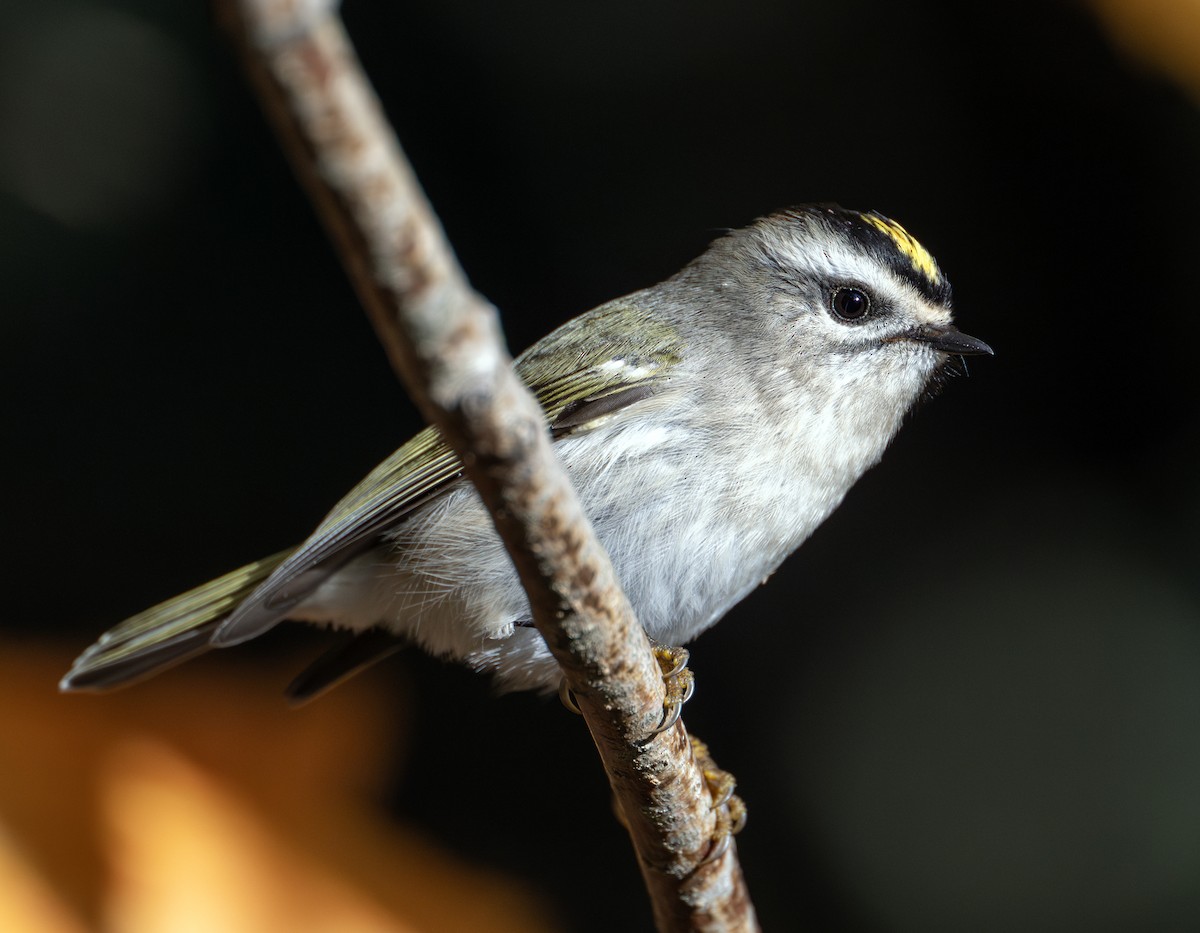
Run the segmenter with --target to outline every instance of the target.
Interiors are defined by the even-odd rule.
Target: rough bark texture
[[[681,724],[654,738],[651,733],[663,715],[663,685],[659,667],[552,449],[539,407],[511,370],[494,309],[470,288],[365,78],[332,3],[321,0],[216,0],[218,15],[231,34],[284,147],[332,237],[394,367],[425,415],[446,434],[491,512],[528,593],[535,623],[562,667],[596,743],[631,836],[652,901],[659,931],[758,929],[733,846],[708,863],[715,821],[710,797]]]

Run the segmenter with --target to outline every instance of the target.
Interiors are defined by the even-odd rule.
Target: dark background
[[[498,305],[514,352],[581,310],[671,274],[723,229],[792,203],[827,199],[897,217],[937,256],[954,284],[959,324],[997,349],[913,418],[885,458],[793,560],[692,649],[699,687],[686,721],[738,777],[751,817],[738,849],[767,930],[1191,930],[1200,928],[1200,596],[1197,578],[1196,258],[1200,244],[1200,119],[1186,93],[1121,54],[1083,5],[1025,0],[1003,3],[742,0],[738,3],[350,2],[344,14],[367,68],[473,283]],[[24,2],[0,19],[0,435],[3,439],[4,633],[80,649],[101,630],[152,602],[303,537],[341,493],[420,425],[202,4]],[[416,696],[415,742],[390,807],[466,857],[528,878],[576,932],[649,928],[645,895],[585,732],[551,700],[493,696],[487,681],[409,651],[387,665],[399,695]],[[212,661],[249,670],[297,636],[281,633]],[[578,909],[601,876],[604,896]]]

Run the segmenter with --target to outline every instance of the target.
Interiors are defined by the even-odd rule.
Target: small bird
[[[962,356],[993,353],[989,346],[951,326],[951,287],[931,255],[898,224],[879,214],[808,204],[779,212],[724,235],[674,277],[573,318],[522,354],[514,365],[543,408],[555,448],[648,636],[665,645],[682,645],[710,627],[775,570],[840,503],[852,484],[880,458],[908,412]],[[344,629],[350,635],[292,683],[293,698],[308,698],[405,642],[494,674],[500,688],[551,690],[559,685],[559,669],[531,620],[528,602],[488,514],[439,432],[428,427],[390,456],[345,496],[301,546],[252,563],[136,615],[105,634],[81,655],[61,683],[62,690],[100,690],[131,682],[214,647],[235,646],[289,619]]]

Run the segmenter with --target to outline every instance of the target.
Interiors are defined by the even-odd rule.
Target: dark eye
[[[864,317],[870,309],[870,298],[865,292],[859,289],[850,287],[841,287],[836,290],[831,297],[831,310],[837,318],[848,321],[855,321]]]

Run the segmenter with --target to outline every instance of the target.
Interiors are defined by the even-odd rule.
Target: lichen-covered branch
[[[539,407],[514,374],[502,344],[495,310],[469,286],[377,102],[331,2],[324,0],[216,0],[217,15],[229,30],[284,147],[332,237],[394,367],[418,405],[454,447],[491,512],[528,593],[535,624],[552,649],[586,718],[630,831],[661,930],[757,930],[734,846],[707,864],[714,824],[711,801],[682,726],[651,738],[663,712],[663,684],[658,665],[553,451]]]

